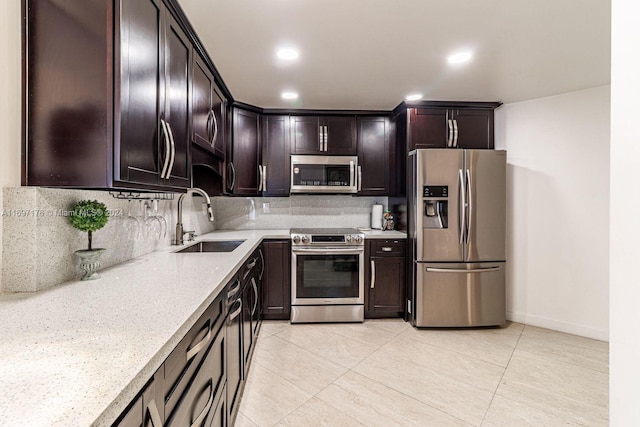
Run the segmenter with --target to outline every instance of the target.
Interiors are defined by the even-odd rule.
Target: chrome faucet
[[[206,202],[209,221],[213,222],[215,218],[213,214],[210,197],[208,195],[205,191],[199,188],[189,188],[186,193],[181,194],[178,200],[178,212],[176,228],[176,237],[174,243],[176,245],[184,245],[184,235],[185,233],[182,222],[182,204],[185,196],[190,195],[196,193],[204,197]]]

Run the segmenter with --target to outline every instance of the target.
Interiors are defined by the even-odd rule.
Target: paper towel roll
[[[382,228],[383,206],[384,205],[382,205],[377,204],[372,206],[371,217],[371,228],[381,230]]]

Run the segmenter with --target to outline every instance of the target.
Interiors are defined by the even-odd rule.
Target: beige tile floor
[[[502,426],[608,426],[608,343],[515,323],[498,329],[446,330],[418,330],[397,319],[366,321],[362,324],[331,324],[291,325],[287,322],[265,321],[262,326],[235,426]]]

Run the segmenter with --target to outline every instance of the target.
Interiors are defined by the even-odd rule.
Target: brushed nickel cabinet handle
[[[195,419],[192,423],[190,427],[201,427],[202,423],[210,411],[213,404],[214,396],[213,378],[208,381],[207,387],[210,388],[210,393],[209,398],[203,409],[199,415]]]
[[[218,125],[214,110],[211,110],[212,112],[213,123],[214,127],[213,136],[211,140],[211,143],[212,147],[214,146],[217,140],[218,132]]]
[[[165,156],[162,171],[160,176],[163,180],[167,172],[167,169],[169,165],[170,155],[170,142],[166,123],[162,118],[160,121],[162,132],[163,138],[165,145]]]
[[[243,300],[239,299],[235,302],[238,303],[238,308],[229,314],[229,323],[235,319],[241,313],[242,309],[242,301]]]
[[[375,260],[371,260],[371,283],[370,288],[373,289],[375,288],[376,273],[375,268]]]
[[[393,250],[393,248],[391,247],[383,247],[380,249],[384,252],[392,252]]]
[[[186,356],[188,361],[190,360],[197,355],[200,351],[206,347],[211,338],[211,329],[210,325],[207,325],[207,333],[205,337],[203,339],[188,350]]]
[[[166,122],[170,140],[171,152],[170,158],[170,162],[165,179],[169,180],[174,166],[176,152],[174,139],[172,130],[169,122]]]
[[[451,148],[453,144],[453,120],[449,119],[448,121],[447,119],[448,124],[448,128],[447,145],[448,148]]]
[[[251,279],[251,281],[253,288],[255,296],[254,303],[254,305],[251,311],[251,313],[252,317],[255,313],[258,303],[258,291],[256,282],[255,277]]]
[[[457,120],[453,120],[454,131],[453,146],[453,147],[457,148],[458,146],[458,138],[459,134]]]

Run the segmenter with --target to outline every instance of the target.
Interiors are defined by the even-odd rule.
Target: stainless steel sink
[[[221,252],[230,252],[234,250],[243,243],[246,241],[244,240],[233,240],[231,241],[202,241],[178,251],[175,253],[198,253]]]

